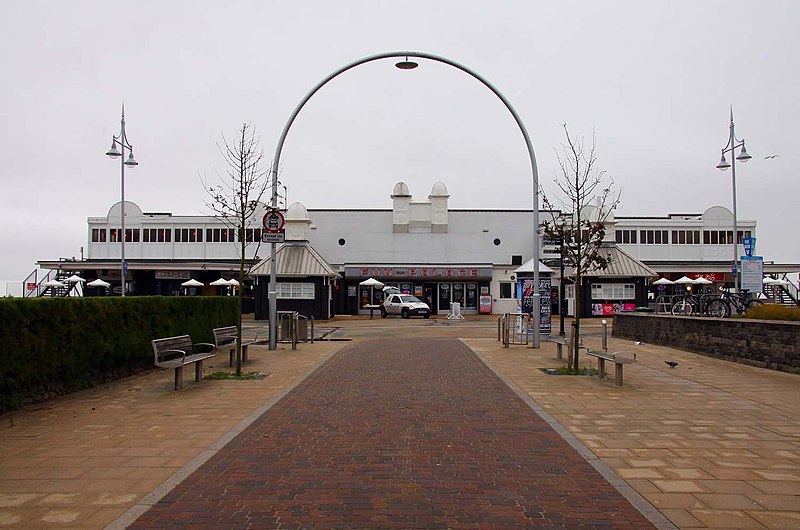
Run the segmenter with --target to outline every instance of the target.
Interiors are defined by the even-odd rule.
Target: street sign
[[[128,269],[128,264],[127,260],[125,261],[123,261],[122,266],[123,272],[126,276],[127,275]]]
[[[262,221],[264,229],[271,233],[275,233],[283,231],[285,224],[285,219],[282,213],[278,210],[269,210],[264,216]]]
[[[285,243],[285,231],[281,231],[279,232],[266,232],[262,233],[262,243]]]
[[[762,284],[763,272],[763,256],[741,256],[741,272],[740,289],[747,290],[752,293],[758,293],[762,292],[763,282]]]
[[[743,246],[746,256],[752,256],[755,250],[756,238],[754,237],[746,237],[742,239]]]

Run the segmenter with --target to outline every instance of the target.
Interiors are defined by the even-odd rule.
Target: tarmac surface
[[[559,366],[552,342],[535,350],[518,344],[504,349],[497,340],[496,317],[470,317],[465,321],[338,318],[317,328],[328,340],[270,351],[264,346],[254,346],[245,370],[268,374],[261,380],[193,382],[187,373],[182,391],[172,391],[172,372],[156,370],[0,416],[0,528],[76,528],[173,527],[334,528],[469,528],[574,527],[581,521],[588,526],[682,528],[800,528],[800,376],[755,368],[667,348],[610,338],[609,350],[635,353],[638,363],[625,366],[625,387],[591,377],[546,375],[540,368]],[[587,343],[599,347],[598,322],[587,321]],[[227,355],[219,355],[205,368],[207,373],[227,368]],[[679,362],[673,370],[664,360]]]

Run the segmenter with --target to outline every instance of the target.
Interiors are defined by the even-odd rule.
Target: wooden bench
[[[237,347],[237,326],[227,326],[213,329],[214,343],[214,347],[218,350],[223,350],[227,349],[229,352],[229,366],[234,367],[235,354]],[[257,334],[242,340],[242,364],[248,361],[248,349],[249,345],[254,344],[257,339]]]
[[[174,337],[151,340],[155,358],[155,365],[164,368],[175,368],[175,390],[182,388],[182,380],[183,366],[195,363],[195,382],[201,381],[204,360],[215,356],[215,345],[207,343],[197,343],[193,344],[189,335],[183,335]],[[209,350],[205,352],[196,352],[195,348]]]
[[[623,366],[626,364],[636,363],[635,359],[620,356],[623,352],[610,353],[603,351],[594,351],[587,349],[586,354],[598,359],[598,379],[604,379],[605,375],[605,362],[608,361],[615,363],[615,386],[623,386]]]

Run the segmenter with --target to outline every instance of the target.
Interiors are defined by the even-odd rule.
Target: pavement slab
[[[407,339],[366,340],[340,351],[129,526],[135,529],[191,526],[239,528],[530,528],[539,526],[642,529],[654,526],[466,346],[456,339]]]

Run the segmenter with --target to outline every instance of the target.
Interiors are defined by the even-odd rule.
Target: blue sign
[[[755,250],[756,238],[754,237],[746,237],[742,239],[743,246],[746,256],[752,256]]]

